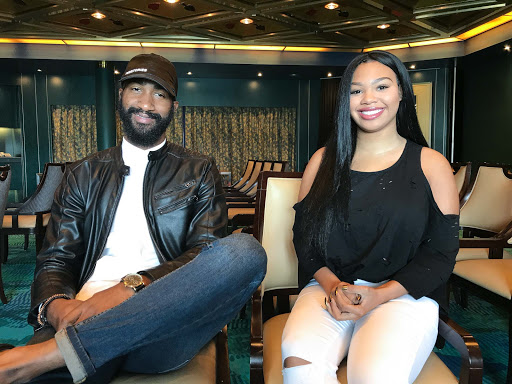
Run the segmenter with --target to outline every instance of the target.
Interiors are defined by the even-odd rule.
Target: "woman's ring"
[[[343,285],[341,289],[344,291],[348,290],[348,285]]]

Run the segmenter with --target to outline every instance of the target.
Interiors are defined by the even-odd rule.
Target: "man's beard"
[[[123,131],[126,138],[130,143],[143,148],[150,148],[156,145],[159,140],[165,132],[169,124],[173,117],[173,112],[172,108],[164,119],[160,114],[153,113],[140,108],[130,107],[126,111],[122,105],[122,100],[119,100],[118,110],[123,126]],[[144,124],[139,124],[132,119],[132,114],[143,113],[154,120],[155,124],[151,126]]]

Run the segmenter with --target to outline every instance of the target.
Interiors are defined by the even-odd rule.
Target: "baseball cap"
[[[135,78],[141,78],[151,80],[163,87],[168,93],[174,97],[177,97],[178,85],[178,81],[175,67],[170,61],[159,55],[152,53],[150,54],[141,54],[134,57],[128,62],[126,69],[120,80],[121,82]]]

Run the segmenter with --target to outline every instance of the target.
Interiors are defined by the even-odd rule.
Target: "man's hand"
[[[118,305],[136,293],[130,288],[125,287],[123,283],[118,283],[112,287],[96,293],[88,299],[84,301],[76,300],[56,299],[49,304],[47,312],[47,318],[49,323],[58,331],[64,327],[78,323]],[[146,286],[152,283],[147,277],[143,276],[143,280]]]
[[[125,287],[123,283],[119,283],[112,287],[96,293],[88,299],[82,302],[80,306],[76,308],[67,315],[68,321],[73,321],[72,324],[78,323],[118,305],[136,293],[131,289]]]
[[[83,302],[79,300],[71,299],[56,299],[51,302],[48,306],[46,313],[47,320],[50,325],[52,325],[55,330],[58,331],[67,326],[73,324],[77,320],[73,321],[68,315],[81,305]]]

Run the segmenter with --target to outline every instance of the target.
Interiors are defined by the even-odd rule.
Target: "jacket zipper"
[[[195,195],[192,196],[178,201],[164,207],[158,209],[159,214],[164,214],[169,212],[181,206],[185,206],[188,202],[193,201],[197,201],[198,197]]]
[[[195,180],[191,180],[173,189],[165,191],[163,191],[159,193],[154,195],[153,198],[155,201],[163,197],[171,194],[177,192],[187,189],[195,185],[196,181]]]

